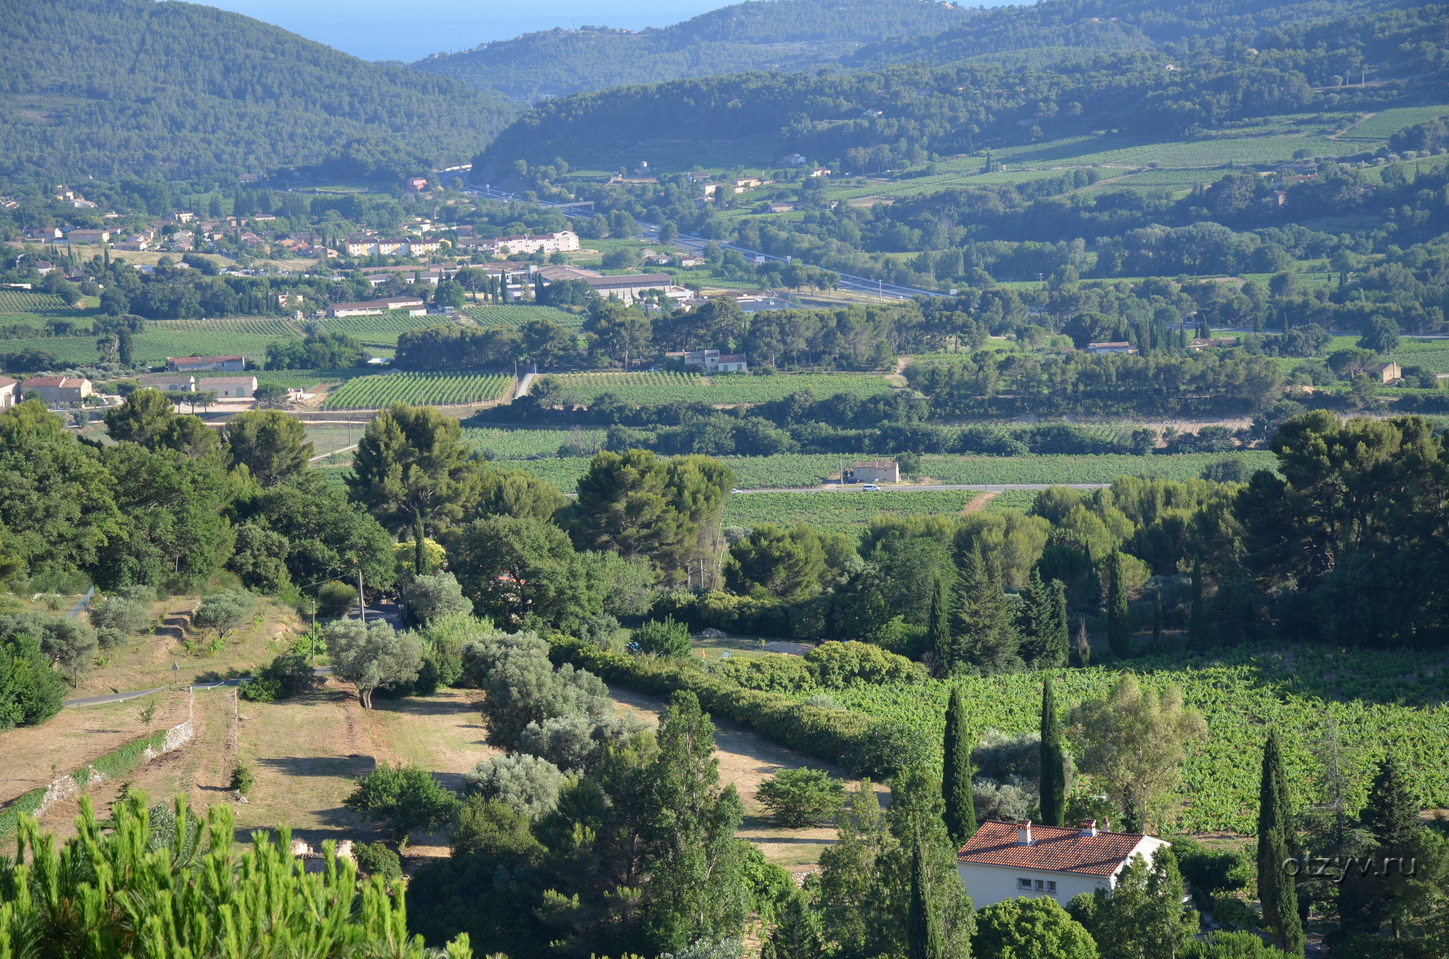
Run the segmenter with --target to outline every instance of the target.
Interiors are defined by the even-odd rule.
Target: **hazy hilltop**
[[[323,164],[339,174],[359,176],[427,168],[442,160],[465,158],[509,120],[514,109],[499,96],[401,67],[372,64],[250,18],[199,5],[147,0],[72,0],[59,4],[30,0],[7,0],[0,34],[0,175],[198,175]]]
[[[419,71],[450,76],[482,89],[492,89],[518,99],[531,100],[617,86],[755,70],[799,71],[835,63],[863,47],[887,38],[932,36],[970,21],[978,12],[927,0],[754,0],[721,8],[669,27],[635,32],[588,25],[578,30],[555,29],[482,45],[471,50],[427,58],[412,65]]]
[[[1444,8],[1356,3],[1301,6],[1301,19],[1289,19],[1299,7],[1248,2],[1182,5],[1170,16],[1139,1],[1050,0],[1031,7],[978,11],[973,28],[900,50],[887,67],[802,74],[756,72],[637,85],[535,103],[474,161],[482,176],[506,174],[518,159],[541,165],[562,157],[574,168],[612,168],[647,158],[658,169],[689,169],[692,164],[718,165],[720,155],[748,164],[772,164],[791,153],[852,170],[919,165],[925,158],[1111,130],[1124,136],[1158,139],[1190,138],[1248,118],[1323,109],[1370,108],[1440,94],[1446,71],[1443,48],[1433,42]],[[1340,89],[1370,63],[1377,82],[1364,89]],[[875,151],[879,159],[848,162],[852,151]],[[879,47],[859,52],[858,61],[885,56]],[[1105,42],[1089,42],[1101,27]]]

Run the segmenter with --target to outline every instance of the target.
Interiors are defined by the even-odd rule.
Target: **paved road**
[[[973,491],[978,492],[1037,491],[1058,487],[1086,490],[1109,488],[1110,483],[1057,483],[1053,484],[971,484],[886,486],[878,490],[880,494],[934,491]],[[734,491],[736,495],[746,495],[758,493],[817,493],[862,492],[858,485],[846,484],[817,487],[739,489]]]

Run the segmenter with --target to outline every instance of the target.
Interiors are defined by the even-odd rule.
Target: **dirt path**
[[[999,491],[984,491],[976,494],[961,510],[962,515],[982,510],[990,500],[999,495]]]
[[[735,785],[745,806],[746,815],[738,835],[759,847],[768,861],[778,864],[797,874],[814,871],[822,850],[835,842],[835,827],[786,829],[774,826],[758,797],[759,784],[780,770],[807,767],[822,769],[847,782],[847,788],[853,788],[856,782],[845,772],[834,765],[809,758],[764,739],[752,730],[727,719],[716,717],[716,752],[721,782]],[[609,689],[619,711],[637,716],[653,725],[667,703],[664,699],[616,685]]]

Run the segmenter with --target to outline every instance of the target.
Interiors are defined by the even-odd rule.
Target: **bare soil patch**
[[[0,764],[0,803],[5,803],[30,790],[47,786],[51,781],[75,771],[103,755],[151,732],[185,721],[187,693],[180,691],[124,702],[77,709],[65,709],[42,726],[13,728],[0,733],[0,753],[5,759]],[[148,728],[141,723],[139,713],[150,702],[156,703],[156,713]]]
[[[984,509],[986,505],[990,500],[999,495],[999,491],[985,491],[977,493],[962,509],[960,513],[965,514],[975,512]]]

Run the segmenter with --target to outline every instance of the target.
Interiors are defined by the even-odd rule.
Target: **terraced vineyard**
[[[148,321],[144,333],[175,331],[191,333],[208,333],[232,335],[264,336],[273,339],[297,338],[298,334],[292,326],[280,317],[252,317],[164,320]]]
[[[481,327],[523,328],[528,322],[535,320],[546,320],[567,328],[577,330],[581,328],[584,316],[546,306],[510,304],[464,307],[460,312]]]
[[[474,404],[495,401],[507,396],[516,382],[511,376],[504,374],[447,374],[397,372],[386,374],[363,376],[349,381],[329,393],[324,403],[324,409],[335,410],[378,409],[396,402],[418,405],[451,405]]]
[[[807,390],[819,398],[845,393],[863,397],[889,392],[892,388],[883,375],[854,373],[753,375],[733,374],[705,377],[698,374],[667,371],[550,374],[550,378],[559,384],[565,401],[587,407],[607,392],[627,404],[646,405],[677,403],[706,403],[718,405],[757,404],[783,398],[795,392]]]
[[[1330,717],[1344,734],[1343,771],[1351,786],[1350,811],[1363,804],[1374,765],[1391,745],[1415,774],[1413,782],[1421,808],[1449,806],[1449,743],[1441,733],[1449,719],[1449,668],[1442,659],[1426,663],[1421,655],[1311,648],[1290,649],[1241,647],[1210,657],[1188,655],[1132,661],[1144,685],[1160,688],[1170,683],[1181,688],[1187,705],[1203,713],[1209,728],[1209,739],[1188,749],[1182,792],[1186,799],[1178,827],[1188,832],[1235,831],[1250,834],[1255,825],[1260,756],[1268,723],[1282,731],[1286,772],[1294,783],[1317,778],[1312,750]],[[1038,730],[1040,716],[1041,672],[954,679],[966,695],[973,736],[983,737],[992,729],[1015,735]],[[940,744],[950,684],[934,681],[925,686],[854,687],[832,694],[842,706],[899,721],[918,730],[923,741]],[[1058,702],[1067,706],[1106,695],[1116,677],[1114,671],[1097,667],[1053,672]]]
[[[448,318],[436,316],[412,316],[403,311],[391,311],[384,314],[328,319],[321,322],[325,331],[340,333],[353,337],[364,345],[391,348],[396,346],[398,338],[403,332],[450,324]]]
[[[29,315],[49,313],[53,311],[71,312],[59,296],[35,291],[11,289],[0,289],[0,323],[8,324],[25,321],[11,318],[13,314]]]

